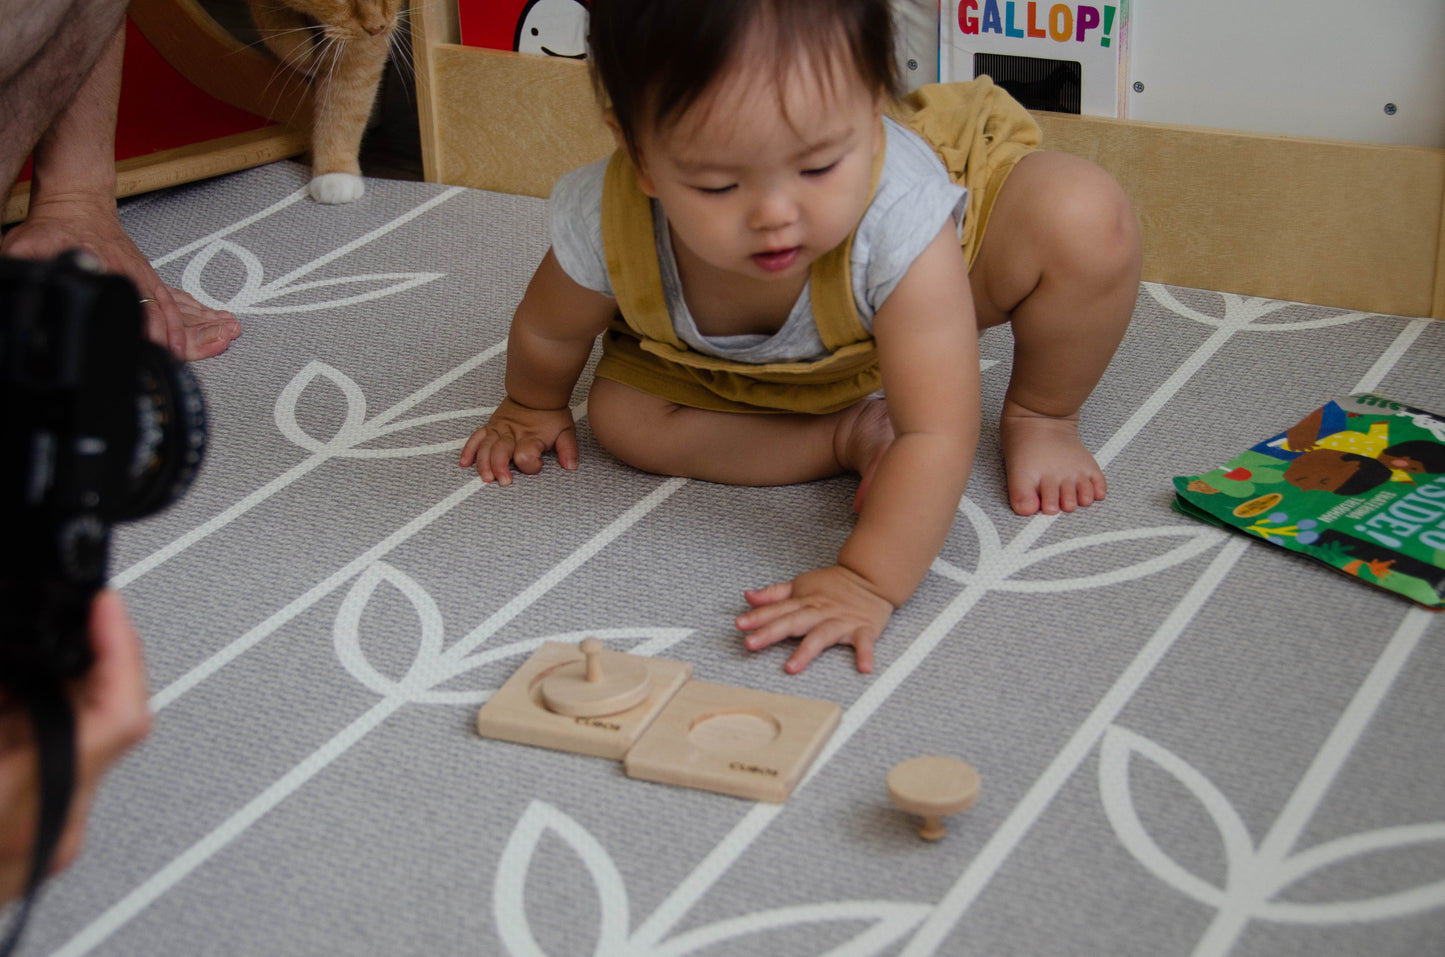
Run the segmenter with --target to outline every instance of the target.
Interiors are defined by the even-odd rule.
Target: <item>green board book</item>
[[[1174,478],[1176,511],[1245,534],[1313,559],[1437,611],[1445,607],[1445,418],[1375,394],[1356,394],[1328,402],[1291,427],[1204,474]]]

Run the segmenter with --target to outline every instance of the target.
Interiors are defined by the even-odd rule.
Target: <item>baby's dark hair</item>
[[[598,95],[613,111],[626,144],[635,155],[638,132],[645,124],[664,129],[697,102],[717,77],[734,64],[749,33],[760,22],[772,28],[774,52],[770,65],[781,73],[793,67],[798,51],[835,56],[841,40],[853,67],[869,89],[890,97],[898,94],[900,86],[894,56],[894,34],[889,0],[590,0],[589,56]]]

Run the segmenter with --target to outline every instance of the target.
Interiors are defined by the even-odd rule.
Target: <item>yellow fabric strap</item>
[[[1042,133],[1031,115],[1013,97],[985,76],[972,81],[929,85],[919,88],[891,109],[889,114],[928,141],[956,183],[969,188],[968,208],[960,241],[970,268],[977,256],[993,205],[1014,165],[1024,156],[1040,147]]]
[[[686,346],[676,335],[666,305],[657,256],[641,254],[656,248],[650,201],[639,187],[633,165],[624,150],[619,149],[612,155],[605,174],[601,208],[603,240],[607,269],[619,310],[637,334],[680,348]]]
[[[616,301],[629,326],[644,337],[681,349],[688,348],[677,336],[666,305],[655,247],[655,233],[650,200],[638,185],[634,167],[625,151],[620,149],[611,157],[605,174],[601,213],[605,258]],[[853,295],[851,273],[851,249],[857,226],[842,243],[814,261],[810,269],[810,293],[815,320],[823,345],[831,352],[844,346],[872,338],[859,317]],[[886,148],[881,146],[874,158],[869,191],[871,197],[880,179]]]
[[[831,354],[814,361],[749,364],[699,353],[687,347],[675,333],[662,289],[650,200],[639,188],[634,167],[623,150],[610,159],[604,178],[602,225],[605,259],[620,314],[604,338],[604,354],[596,373],[683,405],[725,411],[825,413],[845,408],[877,389],[881,383],[874,343],[857,313],[852,290],[850,253],[853,235],[814,263],[810,271],[810,295],[820,337]],[[883,161],[882,149],[875,158],[870,191],[876,187]]]

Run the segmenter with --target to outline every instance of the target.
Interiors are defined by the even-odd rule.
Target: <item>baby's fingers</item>
[[[793,655],[783,667],[788,674],[798,674],[824,650],[835,645],[851,645],[855,651],[855,662],[858,673],[870,674],[874,667],[873,649],[876,638],[864,627],[850,628],[843,622],[831,620],[808,634]]]
[[[857,653],[857,668],[860,673],[872,672],[872,640],[865,638],[863,629],[850,627],[840,619],[829,619],[822,622],[807,633],[793,654],[785,664],[783,669],[790,674],[798,674],[827,648],[840,644],[852,644]]]
[[[756,609],[773,604],[791,597],[793,589],[793,582],[781,582],[759,589],[748,589],[744,591],[744,596],[749,605]]]
[[[534,475],[540,472],[543,466],[543,455],[547,448],[546,443],[533,436],[527,436],[517,441],[511,453],[511,460],[519,471],[529,475]]]
[[[483,446],[478,455],[478,470],[483,482],[495,482],[500,486],[505,487],[510,485],[513,477],[509,466],[514,461],[515,439],[498,437]]]
[[[458,465],[463,468],[471,466],[476,460],[478,450],[485,438],[485,429],[477,429],[466,440],[459,456]]]
[[[579,455],[576,433],[575,429],[569,428],[560,433],[555,443],[555,450],[559,464],[563,469],[574,470],[578,467]]]
[[[822,615],[819,610],[789,599],[741,614],[735,621],[738,628],[746,632],[744,643],[749,650],[760,650],[789,638],[806,635],[822,621]]]

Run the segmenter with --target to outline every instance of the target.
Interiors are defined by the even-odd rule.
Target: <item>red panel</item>
[[[116,142],[116,159],[120,160],[266,127],[270,121],[215,99],[193,85],[167,63],[132,22],[128,20],[123,78],[120,98]]]
[[[120,160],[267,127],[270,121],[215,99],[193,85],[167,63],[132,22],[126,21],[126,41],[115,148],[115,159]],[[28,160],[20,175],[21,182],[29,179],[31,166]]]
[[[513,51],[517,27],[528,0],[458,0],[458,12],[461,44],[469,46]]]

